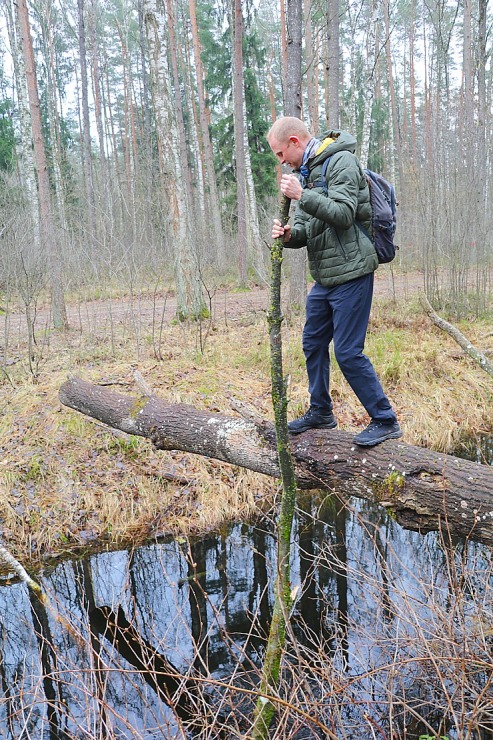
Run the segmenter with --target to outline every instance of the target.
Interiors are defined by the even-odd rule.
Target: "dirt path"
[[[132,298],[95,300],[67,306],[69,324],[71,329],[82,333],[105,329],[111,329],[112,325],[132,325],[157,329],[162,321],[166,326],[176,315],[176,300],[174,296],[162,296],[142,295]],[[249,314],[267,310],[269,299],[267,287],[256,287],[247,291],[234,291],[218,290],[211,299],[214,318],[219,319],[223,317],[232,321]],[[390,269],[386,267],[377,271],[375,283],[375,298],[405,300],[422,288],[422,273],[413,272],[392,276]],[[12,313],[4,317],[0,326],[12,340],[18,335],[23,338],[25,331],[25,316],[21,313]],[[43,305],[36,313],[36,327],[38,332],[50,324],[49,308]]]

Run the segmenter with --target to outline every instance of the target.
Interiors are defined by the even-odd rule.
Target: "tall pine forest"
[[[485,310],[490,287],[491,249],[492,12],[487,0],[328,0],[280,0],[212,2],[188,0],[1,0],[0,71],[0,296],[6,306],[27,305],[38,295],[51,295],[53,324],[67,326],[65,302],[72,296],[89,300],[115,291],[135,294],[147,290],[175,290],[180,319],[195,318],[207,311],[207,293],[223,283],[243,288],[268,281],[270,221],[277,210],[279,169],[264,137],[274,119],[297,110],[315,136],[340,127],[356,134],[361,162],[395,182],[398,202],[398,256],[391,269],[420,271],[430,301],[451,307],[457,316]]]

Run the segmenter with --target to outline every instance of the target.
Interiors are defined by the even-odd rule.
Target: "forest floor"
[[[155,451],[149,441],[119,433],[60,405],[57,391],[70,374],[130,395],[137,393],[136,369],[160,398],[171,403],[187,403],[201,409],[235,415],[235,398],[253,406],[258,415],[272,419],[269,343],[266,317],[269,295],[265,287],[242,291],[218,289],[212,298],[212,317],[198,324],[181,324],[175,321],[176,304],[173,295],[143,295],[68,302],[70,329],[64,333],[49,330],[49,311],[41,306],[36,313],[35,344],[30,359],[27,350],[25,316],[10,312],[4,319],[5,352],[0,385],[0,516],[2,541],[21,560],[34,566],[50,558],[97,546],[125,547],[165,534],[186,535],[216,529],[233,520],[245,520],[271,508],[278,483],[255,473],[187,453]],[[366,349],[402,422],[405,442],[451,452],[477,434],[490,434],[493,427],[493,388],[490,378],[460,351],[451,339],[433,326],[420,308],[417,295],[423,283],[420,273],[396,274],[392,282],[389,268],[377,272],[375,296]],[[301,337],[303,317],[287,313],[283,326],[284,370],[291,378],[288,415],[291,419],[306,410],[308,400]],[[369,422],[334,362],[331,380],[332,393],[340,428],[356,432]],[[460,324],[463,332],[481,349],[492,349],[491,319],[470,317]]]
[[[120,298],[100,298],[74,302],[67,305],[67,313],[69,324],[72,329],[84,330],[114,322],[125,322],[130,318],[138,316],[139,321],[151,326],[153,320],[159,322],[169,322],[176,316],[176,296],[171,292],[165,295],[161,292],[154,295],[149,292],[132,298],[127,295]],[[235,319],[247,312],[267,310],[269,302],[268,288],[257,284],[246,290],[224,288],[212,289],[210,299],[215,315]],[[423,287],[424,282],[423,273],[418,271],[395,272],[386,266],[380,268],[375,274],[374,298],[407,300],[418,293]],[[25,315],[23,311],[13,310],[6,319],[9,331],[16,333],[24,331]],[[42,303],[36,310],[36,323],[38,327],[50,326],[50,307]],[[283,305],[287,307],[287,297],[283,296]]]

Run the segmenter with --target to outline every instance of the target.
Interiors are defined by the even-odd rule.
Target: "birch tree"
[[[80,87],[81,91],[82,119],[82,160],[84,180],[84,186],[86,195],[89,239],[93,242],[94,236],[95,212],[94,201],[94,194],[92,172],[91,140],[90,127],[88,93],[89,89],[88,84],[86,44],[85,0],[77,0],[77,7],[79,56],[81,83]]]
[[[186,206],[186,198],[184,174],[181,170],[179,151],[179,135],[174,108],[168,63],[166,30],[167,26],[166,10],[158,0],[144,0],[144,19],[146,27],[150,61],[150,73],[154,112],[158,145],[159,171],[166,212],[166,227],[174,259],[174,271],[177,293],[177,312],[180,319],[199,318],[204,312],[204,304],[201,287],[201,279],[193,235]]]
[[[340,65],[340,23],[339,19],[340,11],[340,0],[328,0],[326,21],[327,25],[327,101],[326,116],[329,127],[335,129],[339,128],[340,124],[340,96],[341,88]]]
[[[301,118],[302,110],[302,39],[303,17],[303,0],[287,0],[287,76],[285,82],[284,115]],[[305,306],[307,288],[306,271],[306,250],[291,250],[289,261],[290,267],[289,298],[291,306],[297,308]]]
[[[377,32],[381,9],[380,4],[380,0],[373,0],[369,8],[370,16],[368,19],[368,24],[366,38],[366,50],[363,79],[363,120],[361,136],[360,161],[363,168],[367,167],[369,154],[373,104],[375,88],[374,75],[378,54],[377,44],[378,36]]]
[[[220,203],[215,173],[213,152],[209,129],[209,123],[206,108],[206,102],[204,84],[204,74],[198,30],[195,0],[189,0],[189,8],[195,67],[195,77],[197,89],[199,119],[200,123],[200,137],[204,158],[204,170],[207,192],[207,208],[210,221],[208,232],[209,238],[216,248],[214,258],[220,255],[220,261],[224,259],[223,251],[225,246],[220,207]]]
[[[243,287],[247,285],[247,199],[246,176],[245,142],[246,138],[244,109],[245,111],[244,94],[243,67],[243,31],[244,27],[241,0],[233,0],[232,11],[233,51],[233,86],[234,120],[235,150],[235,163],[237,190],[237,241],[239,285]]]
[[[56,77],[57,73],[54,46],[53,31],[56,24],[56,12],[50,0],[38,7],[38,14],[40,21],[42,36],[42,47],[46,77],[45,84],[48,123],[51,152],[51,163],[53,187],[56,201],[56,215],[63,234],[68,234],[68,224],[66,216],[65,198],[62,173],[62,165],[63,157],[61,143],[59,110]]]
[[[68,328],[68,323],[63,290],[61,256],[52,216],[49,176],[42,127],[42,122],[35,63],[28,8],[26,0],[18,0],[17,7],[27,81],[27,85],[37,179],[37,186],[40,210],[40,224],[41,246],[47,260],[48,271],[51,290],[51,303],[53,324],[55,328]]]
[[[17,157],[17,165],[21,183],[25,191],[27,206],[32,224],[34,252],[41,252],[41,234],[39,201],[34,158],[31,119],[28,96],[26,67],[22,47],[22,40],[18,14],[13,8],[12,0],[5,0],[4,7],[6,15],[9,42],[12,56],[19,121],[19,140],[16,151]]]

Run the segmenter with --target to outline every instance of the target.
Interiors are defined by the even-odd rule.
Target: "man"
[[[283,194],[298,203],[293,225],[282,227],[280,221],[274,220],[272,238],[283,236],[284,246],[291,248],[307,247],[310,272],[315,282],[307,298],[303,345],[309,382],[310,406],[306,414],[288,424],[291,433],[298,434],[312,428],[335,428],[337,423],[329,390],[329,344],[333,340],[336,359],[346,379],[371,418],[370,424],[353,439],[360,446],[373,446],[387,440],[401,437],[402,433],[391,405],[383,390],[370,361],[363,352],[373,293],[374,272],[379,264],[372,241],[366,234],[371,233],[371,210],[368,186],[360,164],[355,155],[356,139],[346,132],[331,131],[322,142],[312,137],[303,122],[293,116],[277,119],[267,135],[269,145],[280,163],[290,165],[299,175],[283,174],[280,187]],[[319,186],[323,162],[330,157],[326,173],[328,192]],[[364,231],[357,226],[356,221],[360,222]]]

